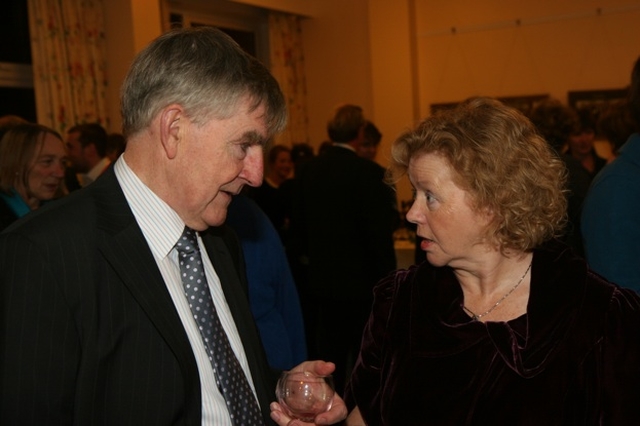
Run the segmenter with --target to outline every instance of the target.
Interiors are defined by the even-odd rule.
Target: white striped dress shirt
[[[199,373],[202,393],[202,425],[213,426],[232,425],[224,398],[216,386],[213,370],[209,360],[201,337],[184,294],[178,260],[178,254],[174,247],[184,229],[185,225],[176,212],[145,185],[127,165],[122,154],[114,166],[114,171],[127,200],[152,252],[186,332],[196,359]],[[244,350],[237,330],[222,290],[219,279],[198,234],[198,241],[212,297],[221,322],[228,336],[232,347],[255,394],[255,389]]]

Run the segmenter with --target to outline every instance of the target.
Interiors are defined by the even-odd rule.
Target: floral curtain
[[[105,42],[103,12],[103,0],[28,0],[29,20],[37,115],[39,123],[52,127],[63,134],[71,127],[77,124],[89,122],[97,122],[108,128],[108,121],[105,97],[106,84],[105,67]]]
[[[304,71],[304,58],[302,44],[300,17],[293,15],[274,12],[269,13],[270,68],[272,73],[279,83],[286,99],[289,115],[289,123],[286,130],[278,136],[275,142],[290,146],[295,143],[305,142],[309,144],[307,103],[306,82]]]

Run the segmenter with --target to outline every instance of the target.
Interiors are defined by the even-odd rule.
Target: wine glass
[[[319,376],[309,371],[284,371],[279,378],[276,390],[276,397],[289,416],[307,422],[312,422],[317,415],[330,409],[332,404],[335,391],[332,375]]]

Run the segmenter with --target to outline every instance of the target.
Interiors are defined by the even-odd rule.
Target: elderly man
[[[156,39],[135,58],[122,89],[123,132],[127,138],[126,152],[93,184],[31,215],[0,235],[0,298],[2,305],[0,372],[0,424],[151,425],[240,425],[271,424],[271,418],[283,425],[290,421],[274,402],[270,412],[276,381],[267,363],[249,307],[242,251],[235,235],[223,225],[230,200],[246,185],[258,186],[263,178],[262,149],[266,141],[286,124],[284,100],[276,81],[258,61],[243,52],[229,37],[212,28],[174,30]],[[346,411],[340,398],[336,407],[315,420],[326,424],[343,419]],[[315,360],[296,367],[327,374],[334,365]]]

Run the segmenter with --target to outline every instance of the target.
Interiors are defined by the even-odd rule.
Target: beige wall
[[[421,110],[424,115],[429,111],[429,103],[458,101],[473,95],[508,96],[547,94],[566,102],[568,91],[619,88],[628,86],[631,66],[640,53],[640,0],[610,0],[603,2],[579,0],[538,0],[534,2],[495,0],[455,0],[444,2],[416,0],[416,17],[420,87]],[[453,34],[451,28],[457,28]]]
[[[417,71],[414,14],[414,1],[396,1],[391,8],[387,0],[369,0],[369,34],[371,45],[371,61],[373,108],[371,118],[383,135],[377,158],[378,162],[384,166],[388,165],[391,144],[398,135],[416,123],[420,117],[419,104],[419,76]],[[396,186],[399,201],[411,199],[411,189],[409,183],[406,179],[399,182]]]
[[[302,23],[310,122],[310,142],[317,147],[326,137],[326,122],[335,104],[346,102],[360,104],[384,135],[378,161],[385,166],[391,142],[398,134],[428,114],[431,103],[454,102],[473,95],[510,96],[546,94],[566,100],[567,91],[618,88],[628,85],[632,63],[640,54],[640,0],[607,0],[606,4],[592,0],[540,0],[532,2],[500,0],[295,0],[239,0],[235,2],[270,7],[306,16]],[[117,92],[122,78],[134,54],[161,31],[159,0],[110,0],[106,5],[110,84],[109,103],[112,123],[119,123]],[[409,186],[404,183],[398,186],[400,201],[411,198]]]
[[[322,3],[323,0],[230,0],[237,3],[241,3],[253,6],[261,7],[284,12],[305,16],[314,16],[317,12],[319,7]]]
[[[444,2],[429,0],[415,0],[416,52],[417,70],[419,77],[420,116],[428,116],[431,103],[456,102],[475,95],[497,96],[549,95],[567,103],[567,91],[576,91],[625,88],[629,83],[631,68],[640,54],[640,0],[608,0],[602,3],[591,0],[546,0],[528,1],[488,0],[451,0]],[[597,147],[601,155],[607,155],[607,145],[601,142]],[[409,193],[403,192],[400,199],[409,199]]]
[[[373,109],[373,93],[371,66],[371,52],[369,36],[367,0],[324,0],[318,7],[315,17],[303,21],[302,25],[308,100],[310,143],[318,147],[327,138],[326,124],[335,106],[341,103],[350,103],[362,106],[366,114],[371,114]]]
[[[154,38],[161,34],[161,21],[160,8],[158,0],[109,0],[105,5],[105,27],[107,54],[107,74],[109,83],[106,91],[107,99],[107,107],[110,121],[109,132],[120,132],[122,125],[119,106],[119,90],[131,62],[136,53],[140,50]]]

